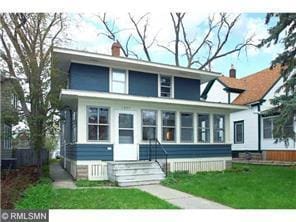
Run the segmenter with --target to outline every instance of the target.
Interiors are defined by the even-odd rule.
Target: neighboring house
[[[11,163],[15,160],[13,159],[12,140],[12,126],[18,123],[17,102],[17,98],[14,92],[13,91],[12,83],[11,82],[12,80],[8,78],[3,75],[1,75],[1,168],[6,168],[10,165],[14,163]]]
[[[236,70],[232,67],[229,73],[229,77],[223,76],[218,77],[216,80],[213,80],[206,84],[201,97],[207,101],[218,102],[226,102],[230,104],[241,105],[247,105],[250,109],[231,113],[231,136],[233,156],[234,157],[242,156],[243,153],[248,152],[256,152],[260,154],[263,153],[262,158],[270,160],[296,160],[296,153],[295,142],[292,140],[289,141],[289,145],[287,147],[284,142],[276,143],[272,133],[273,131],[274,120],[276,117],[277,113],[268,116],[266,112],[274,107],[269,101],[277,94],[277,90],[283,83],[283,79],[281,76],[281,68],[279,65],[272,69],[268,68],[240,79],[236,78]],[[291,127],[293,130],[293,119],[287,127]]]
[[[116,42],[112,47],[112,56],[68,49],[54,48],[53,54],[61,71],[68,73],[68,87],[61,91],[60,98],[67,108],[62,111],[64,121],[61,125],[61,155],[64,160],[63,165],[76,179],[114,179],[115,171],[122,168],[117,164],[136,164],[131,169],[141,167],[141,163],[148,164],[147,159],[162,159],[161,166],[171,171],[195,171],[224,170],[231,159],[230,113],[234,111],[245,110],[245,106],[200,101],[200,84],[216,79],[219,74],[211,72],[173,66],[120,57],[120,47]],[[150,138],[153,144],[157,143],[157,146],[152,146],[154,152],[149,152],[149,144]],[[169,163],[165,164],[164,156],[166,150]],[[142,172],[147,180],[152,180],[147,173]],[[109,171],[107,176],[107,166]],[[155,147],[157,151],[155,156]]]

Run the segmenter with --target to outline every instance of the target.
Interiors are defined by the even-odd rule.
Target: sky
[[[69,14],[69,23],[67,31],[70,41],[64,45],[64,47],[106,54],[110,54],[113,41],[106,37],[104,28],[98,17],[104,14]],[[271,45],[269,48],[265,47],[258,49],[254,47],[249,47],[247,51],[241,51],[240,55],[232,54],[214,61],[212,64],[212,71],[220,72],[224,75],[228,76],[229,70],[232,63],[237,71],[237,77],[240,78],[251,74],[266,68],[270,66],[271,62],[282,49],[282,45]],[[169,13],[151,12],[144,18],[149,20],[149,25],[147,28],[147,42],[151,43],[156,35],[156,41],[149,49],[153,63],[154,62],[169,64],[174,64],[174,55],[157,45],[164,45],[170,48],[173,48],[174,32],[172,22]],[[262,39],[268,36],[267,30],[269,26],[265,25],[265,13],[242,13],[239,19],[231,33],[229,40],[226,45],[225,50],[231,49],[239,43],[252,36],[253,38],[253,43],[257,44]],[[208,16],[214,16],[214,18],[218,18],[217,14],[202,12],[195,13],[186,13],[184,20],[184,24],[188,33],[190,40],[194,40],[193,47],[197,47],[204,35],[208,29],[207,22]],[[115,30],[122,30],[117,37],[124,44],[130,34],[136,35],[127,13],[117,13],[115,14],[107,13],[107,22],[114,22],[114,26]],[[135,51],[140,57],[140,59],[146,59],[137,38],[132,38],[129,45],[131,50]],[[141,12],[140,14],[133,13],[132,15],[136,20],[146,13]],[[207,54],[207,50],[202,50],[198,56],[205,57]],[[181,65],[186,65],[186,60],[185,56],[181,56]],[[229,14],[230,18],[234,17],[238,14]],[[144,19],[139,26],[143,28]],[[210,38],[215,40],[215,35],[211,35]]]

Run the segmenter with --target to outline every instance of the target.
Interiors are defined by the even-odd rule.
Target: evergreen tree
[[[295,139],[295,134],[293,131],[293,121],[296,115],[296,70],[295,68],[296,60],[295,56],[296,52],[296,34],[295,30],[296,24],[296,13],[268,13],[266,16],[266,24],[270,24],[272,19],[276,19],[277,23],[268,30],[269,34],[267,38],[262,41],[259,47],[267,46],[268,48],[272,43],[275,44],[282,43],[284,46],[284,51],[277,56],[272,62],[272,68],[277,64],[281,64],[282,68],[281,74],[283,78],[284,82],[282,86],[276,92],[284,92],[279,95],[274,97],[271,102],[276,108],[272,110],[279,113],[278,117],[275,121],[273,134],[277,142],[284,141],[287,145],[289,138],[296,140]]]

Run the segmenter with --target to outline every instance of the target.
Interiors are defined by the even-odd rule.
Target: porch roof
[[[196,106],[207,108],[215,108],[226,109],[230,111],[236,111],[245,110],[249,108],[246,106],[221,103],[212,102],[198,101],[194,101],[177,99],[173,99],[154,97],[147,97],[130,95],[124,94],[110,93],[100,92],[88,91],[68,89],[62,89],[60,96],[60,99],[65,102],[71,103],[71,101],[75,100],[79,97],[90,98],[104,99],[113,100],[127,101],[140,102],[150,103],[169,104],[177,105]]]

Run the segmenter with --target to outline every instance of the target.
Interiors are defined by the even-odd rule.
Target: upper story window
[[[17,109],[18,101],[17,95],[13,93],[11,97],[11,104],[14,109]]]
[[[101,141],[108,141],[109,139],[109,109],[104,107],[88,107],[87,114],[88,112],[88,140]]]
[[[127,75],[128,77],[127,72],[126,70],[116,69],[111,69],[111,92],[116,93],[120,93],[124,94],[128,93],[128,88],[127,81],[128,83]]]
[[[175,130],[176,122],[175,118],[176,118],[175,112],[168,112],[164,111],[163,113],[162,111],[162,141],[167,142],[174,142],[175,140]]]
[[[207,143],[211,142],[210,141],[210,123],[209,114],[198,114],[198,142]]]
[[[172,98],[173,96],[172,97],[173,89],[172,91],[173,87],[173,83],[172,76],[170,76],[160,75],[160,97],[165,97]]]
[[[214,142],[221,143],[225,142],[225,116],[223,115],[214,115]]]
[[[155,139],[157,134],[157,111],[151,110],[143,110],[142,113],[142,140],[145,141],[146,141],[150,139]]]
[[[266,139],[270,139],[274,136],[272,135],[273,129],[273,122],[272,118],[265,118],[267,119],[263,119],[263,138]]]
[[[181,113],[181,142],[193,142],[193,113]]]
[[[237,121],[235,122],[234,123],[234,143],[237,144],[243,144],[244,142],[244,121]]]

